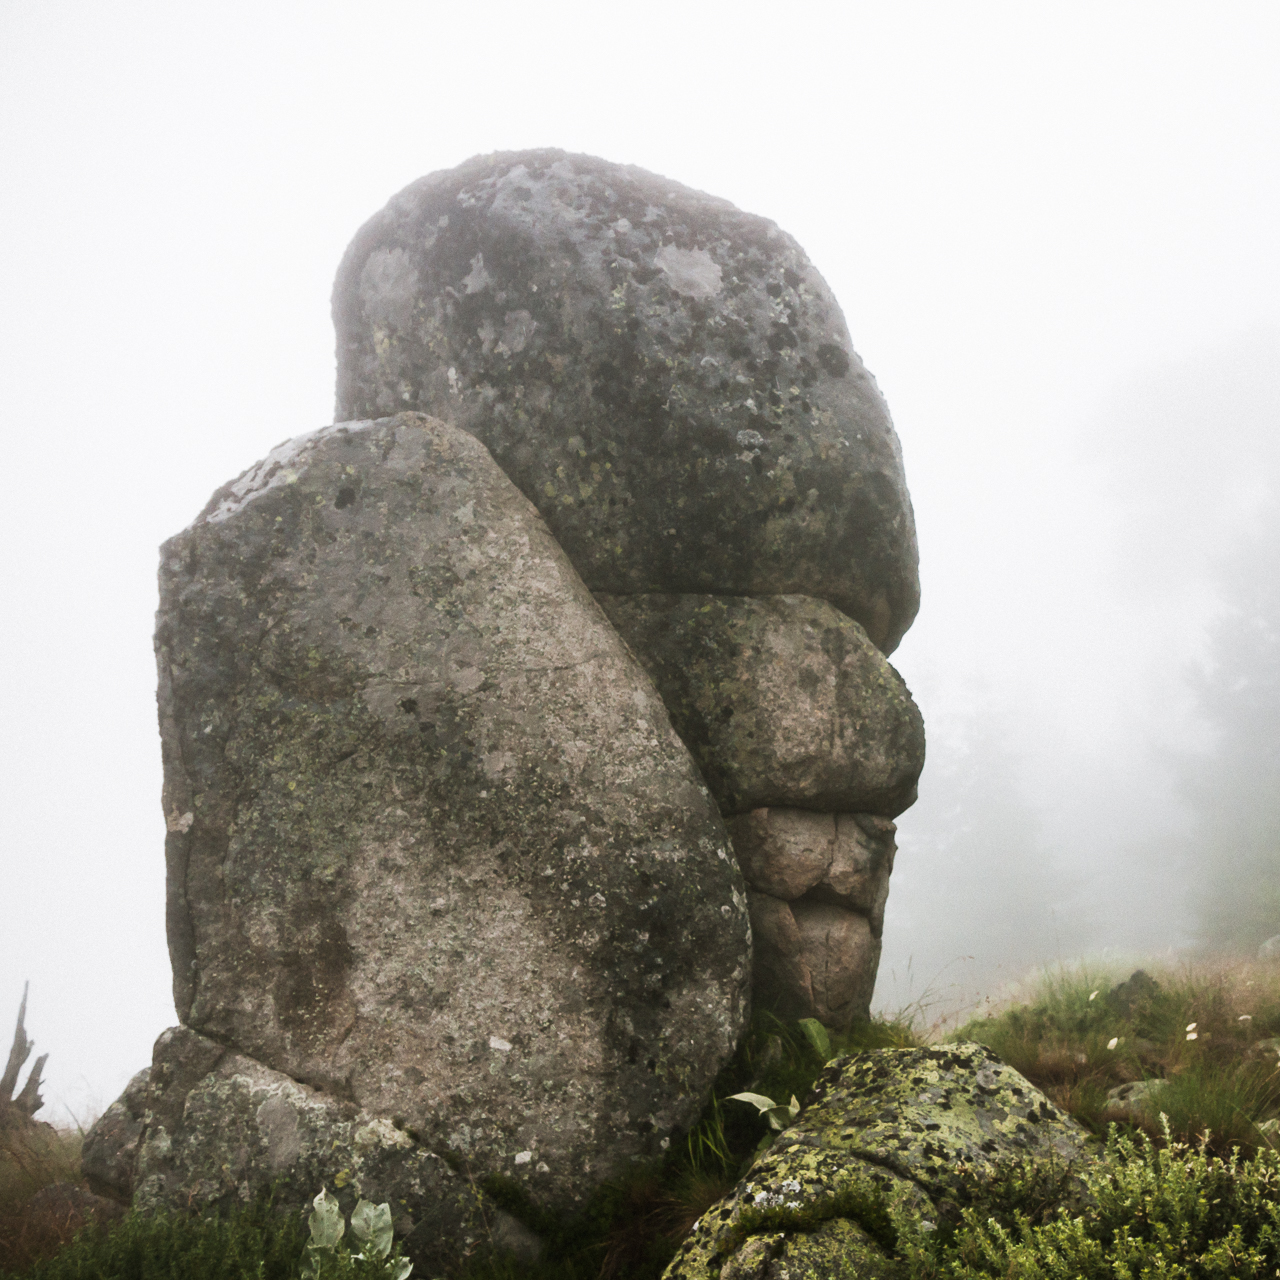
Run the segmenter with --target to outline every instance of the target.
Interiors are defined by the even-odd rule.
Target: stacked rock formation
[[[135,1082],[89,1148],[101,1182],[150,1206],[228,1201],[282,1177],[310,1196],[318,1177],[396,1201],[399,1230],[433,1267],[521,1237],[467,1180],[502,1174],[547,1206],[567,1209],[632,1162],[654,1158],[694,1117],[747,1022],[752,973],[758,998],[785,1014],[844,1024],[868,1013],[893,852],[893,817],[912,802],[924,752],[921,717],[887,659],[918,603],[914,531],[896,438],[879,393],[854,354],[837,304],[798,246],[769,222],[641,171],[556,151],[485,157],[411,185],[359,232],[335,284],[339,424],[284,444],[226,488],[163,551],[157,640],[168,840],[169,938],[180,1027],[160,1039],[149,1078]]]
[[[359,231],[340,268],[334,294],[340,420],[416,408],[447,418],[476,435],[530,500],[650,675],[732,829],[751,893],[757,993],[781,1012],[841,1025],[867,1015],[879,954],[884,890],[894,854],[892,819],[912,802],[924,752],[923,723],[900,678],[885,660],[914,618],[919,598],[914,528],[897,439],[882,397],[854,351],[837,302],[800,247],[771,222],[639,170],[551,150],[483,157],[412,184]],[[809,820],[788,810],[821,811],[846,834],[830,841],[828,865],[867,864],[855,892],[834,888],[825,874],[782,880],[766,871]]]

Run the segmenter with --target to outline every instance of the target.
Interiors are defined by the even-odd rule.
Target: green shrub
[[[1280,1263],[1280,1156],[1265,1148],[1249,1159],[1237,1152],[1224,1159],[1174,1140],[1165,1126],[1162,1147],[1144,1133],[1135,1138],[1111,1131],[1104,1158],[1083,1179],[1088,1195],[1084,1205],[1059,1206],[1042,1222],[1022,1210],[1011,1211],[998,1194],[963,1210],[958,1227],[930,1234],[905,1215],[898,1222],[906,1273],[914,1280],[1120,1280],[1163,1277],[1202,1280],[1275,1276]]]
[[[299,1280],[308,1231],[299,1215],[280,1215],[263,1201],[231,1215],[165,1215],[150,1217],[129,1214],[107,1234],[84,1233],[54,1256],[24,1272],[24,1280],[272,1280]]]

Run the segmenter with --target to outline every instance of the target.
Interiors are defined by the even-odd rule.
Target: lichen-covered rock
[[[821,599],[785,594],[758,599],[723,595],[596,595],[601,606],[653,678],[678,733],[692,751],[724,815],[773,806],[893,817],[913,803],[924,758],[923,721],[902,679],[870,641],[863,627]]]
[[[874,935],[880,938],[896,848],[894,822],[873,814],[827,814],[795,809],[764,808],[730,818],[727,824],[748,887],[788,902],[804,897],[866,915]]]
[[[163,1032],[155,1047],[144,1130],[137,1157],[134,1206],[138,1212],[228,1209],[251,1202],[270,1187],[281,1211],[302,1210],[324,1186],[336,1195],[347,1214],[359,1198],[391,1204],[395,1231],[419,1269],[428,1275],[474,1258],[512,1252],[536,1257],[540,1242],[437,1155],[427,1151],[388,1119],[304,1085],[245,1056],[225,1049],[181,1026]]]
[[[551,149],[482,156],[409,185],[360,230],[343,259],[334,289],[338,368],[337,418],[365,418],[413,408],[445,417],[480,437],[509,476],[538,507],[589,587],[602,592],[721,592],[748,595],[800,592],[830,601],[859,622],[882,651],[891,652],[917,612],[919,597],[915,532],[897,439],[881,394],[855,354],[839,305],[800,247],[771,222],[641,169]]]
[[[876,1051],[829,1064],[800,1116],[757,1161],[728,1198],[699,1218],[664,1280],[824,1280],[828,1277],[873,1277],[900,1275],[887,1251],[885,1204],[894,1202],[926,1220],[954,1211],[954,1199],[971,1196],[974,1184],[1011,1164],[1028,1161],[1065,1170],[1088,1159],[1084,1129],[983,1045],[966,1043],[918,1049]]]
[[[477,1174],[507,1174],[546,1204],[568,1205],[633,1160],[659,1156],[663,1138],[690,1122],[744,1026],[750,960],[746,896],[720,817],[655,692],[534,510],[472,435],[418,414],[327,428],[284,445],[215,496],[194,524],[163,547],[157,640],[168,840],[169,932],[177,1008],[184,1024],[274,1069],[411,1129],[427,1149],[452,1152]]]
[[[119,1098],[104,1112],[85,1135],[81,1151],[81,1171],[93,1192],[128,1203],[132,1195],[134,1168],[139,1140],[143,1127],[150,1071],[148,1066],[134,1075]]]
[[[868,916],[827,902],[802,899],[791,903],[749,889],[748,896],[753,937],[754,998],[756,1006],[787,1020],[816,1018],[827,1026],[842,1028],[869,1017],[881,948],[880,938],[873,933]]]

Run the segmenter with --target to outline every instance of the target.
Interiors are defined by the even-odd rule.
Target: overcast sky
[[[774,219],[799,240],[842,302],[855,345],[887,396],[900,435],[920,532],[924,608],[894,660],[918,696],[931,734],[921,805],[904,817],[886,933],[881,1002],[915,999],[947,962],[971,985],[1090,949],[1180,947],[1190,936],[1175,893],[1152,875],[1151,850],[1182,821],[1159,755],[1196,734],[1185,679],[1215,611],[1214,568],[1274,490],[1280,404],[1280,7],[1267,3],[1050,3],[518,4],[0,0],[0,383],[5,463],[0,863],[0,1028],[32,981],[28,1028],[48,1062],[50,1114],[87,1114],[111,1101],[173,1016],[163,929],[163,830],[151,643],[158,544],[191,521],[213,490],[286,438],[332,420],[334,364],[328,293],[341,253],[359,225],[413,178],[487,151],[552,145],[640,165]]]

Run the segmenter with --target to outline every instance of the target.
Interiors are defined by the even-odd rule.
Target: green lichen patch
[[[1069,1193],[1069,1170],[1087,1160],[1083,1130],[982,1045],[961,1044],[871,1052],[832,1062],[822,1074],[799,1118],[754,1164],[730,1196],[701,1217],[667,1273],[667,1280],[709,1280],[728,1267],[748,1276],[747,1257],[769,1258],[769,1276],[902,1275],[896,1254],[905,1221],[946,1230],[966,1205],[985,1195],[1026,1200],[1033,1194],[1024,1175],[1009,1182],[1009,1169],[1053,1168],[1058,1200]],[[754,1274],[766,1275],[763,1262]]]

